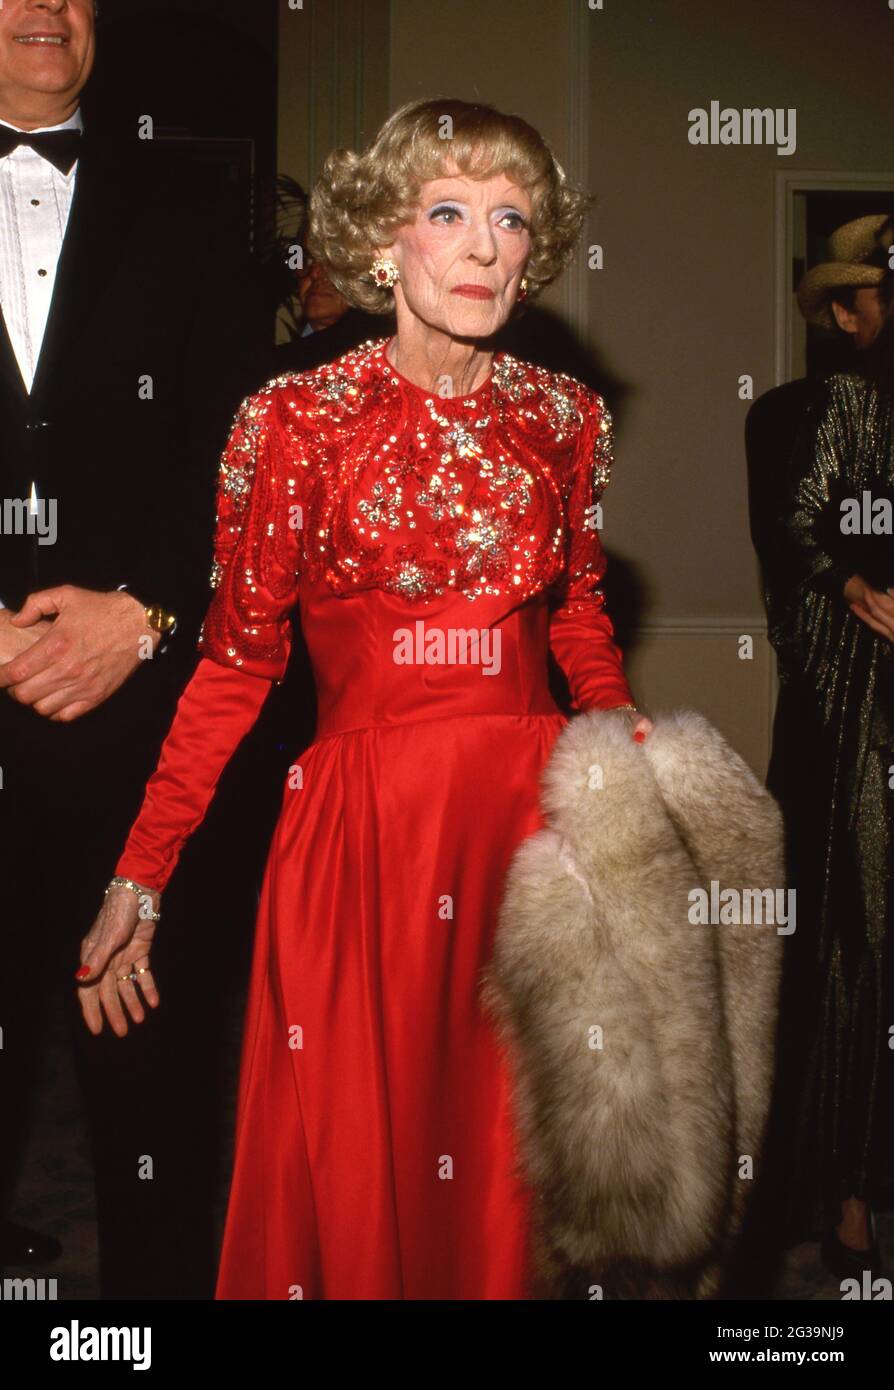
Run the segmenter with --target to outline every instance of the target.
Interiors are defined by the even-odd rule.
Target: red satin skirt
[[[320,722],[316,739],[295,762],[269,857],[260,902],[239,1087],[235,1160],[217,1288],[220,1299],[522,1299],[530,1296],[529,1190],[520,1174],[509,1067],[479,1000],[481,970],[489,959],[505,873],[517,844],[540,827],[539,776],[565,720],[547,691],[545,613],[535,605],[504,620],[501,676],[491,678],[473,667],[412,668],[382,661],[371,671],[364,653],[388,651],[387,624],[406,620],[406,607],[378,593],[366,603],[303,614],[318,685]],[[355,655],[358,668],[350,680],[336,679],[334,643]],[[462,598],[454,616],[469,624],[471,604]],[[354,633],[332,627],[351,620],[361,623]]]

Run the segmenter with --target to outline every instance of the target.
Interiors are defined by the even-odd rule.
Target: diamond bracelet
[[[149,920],[155,922],[161,921],[161,913],[152,908],[152,890],[140,885],[128,878],[121,876],[113,876],[105,890],[104,896],[105,898],[113,887],[123,887],[134,893],[139,898],[139,916],[141,920]]]

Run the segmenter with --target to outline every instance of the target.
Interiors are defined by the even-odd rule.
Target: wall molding
[[[719,638],[746,635],[767,636],[767,618],[753,619],[743,618],[740,622],[727,618],[696,617],[659,619],[633,626],[632,630],[641,636]]]
[[[309,191],[328,152],[339,146],[357,148],[368,142],[390,110],[390,0],[329,0],[325,6],[310,3],[300,10],[281,9],[279,27],[279,170],[297,178]]]

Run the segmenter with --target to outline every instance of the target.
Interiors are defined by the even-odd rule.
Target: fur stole
[[[595,710],[573,718],[558,738],[543,776],[542,805],[546,826],[518,847],[507,875],[493,955],[483,979],[483,1001],[507,1048],[513,1075],[522,1173],[533,1189],[538,1297],[608,1298],[705,1298],[715,1295],[757,1173],[771,1089],[784,912],[783,828],[777,804],[717,730],[695,711],[656,716],[654,729],[641,745],[632,740],[629,719],[617,712]],[[718,896],[743,908],[737,925],[735,908],[717,913]]]

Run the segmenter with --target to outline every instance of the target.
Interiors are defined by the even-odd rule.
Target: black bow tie
[[[0,125],[0,159],[9,155],[13,150],[22,145],[30,146],[43,158],[49,161],[64,174],[68,175],[80,152],[81,131],[75,128],[45,132],[23,132]]]

